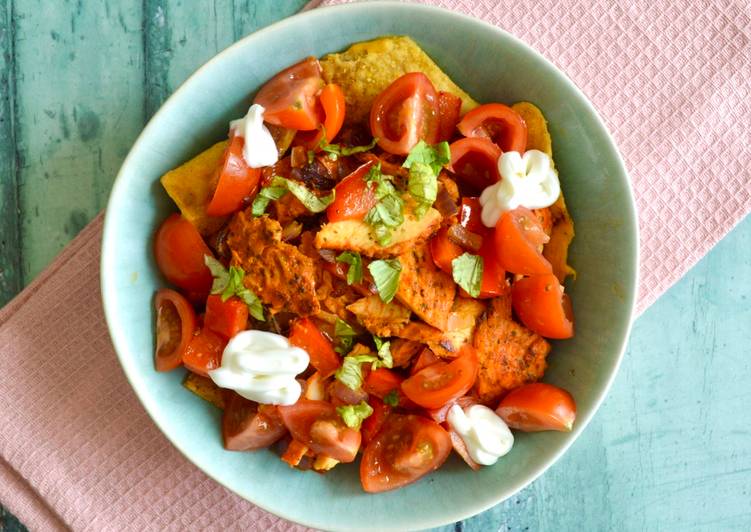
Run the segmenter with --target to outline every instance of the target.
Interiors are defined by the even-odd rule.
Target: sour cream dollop
[[[503,420],[491,409],[482,405],[473,405],[464,410],[458,405],[453,405],[447,414],[447,420],[452,429],[459,435],[465,444],[470,457],[477,463],[483,465],[493,465],[501,457],[508,453],[512,448],[514,441],[513,435]]]
[[[265,331],[250,330],[238,333],[229,342],[223,352],[221,366],[214,370],[209,371],[209,376],[219,387],[231,389],[247,399],[264,404],[288,405],[296,403],[301,393],[301,384],[294,378],[306,369],[309,363],[309,355],[305,350],[290,345],[288,339],[283,336]]]
[[[230,121],[230,130],[234,131],[236,135],[244,138],[243,157],[250,168],[258,168],[275,164],[278,160],[278,152],[276,144],[268,129],[263,122],[264,107],[258,104],[252,104],[244,118]]]
[[[560,194],[560,185],[557,172],[554,168],[548,155],[538,150],[528,150],[522,155],[516,151],[504,152],[498,160],[498,167],[501,177],[500,181],[486,188],[480,196],[480,202],[482,206],[481,218],[484,225],[488,227],[494,227],[503,213],[521,206],[531,209],[543,208],[552,205],[557,199]]]

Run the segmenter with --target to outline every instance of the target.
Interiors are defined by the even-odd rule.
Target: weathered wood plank
[[[21,232],[24,279],[32,279],[87,222],[104,206],[114,177],[128,149],[142,127],[143,114],[142,14],[139,5],[115,1],[95,2],[49,2],[42,0],[16,2],[15,25],[15,61],[23,67],[16,69],[18,124],[16,140],[22,163],[18,170],[20,185]]]
[[[19,210],[17,164],[17,154],[15,144],[15,125],[14,109],[16,100],[15,95],[15,76],[16,66],[14,44],[13,2],[8,2],[0,11],[0,308],[23,287],[21,263],[20,221]]]

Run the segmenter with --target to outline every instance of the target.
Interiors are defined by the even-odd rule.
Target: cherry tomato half
[[[438,102],[439,124],[436,142],[449,141],[453,136],[456,131],[456,127],[460,116],[462,101],[459,97],[447,92],[441,91],[438,96]]]
[[[484,236],[492,229],[487,227],[482,222],[481,215],[482,207],[477,197],[462,197],[459,213],[459,223],[471,232]]]
[[[168,281],[186,291],[186,295],[193,301],[203,301],[209,293],[213,280],[211,273],[204,263],[204,256],[214,256],[194,226],[179,214],[172,214],[164,221],[155,234],[154,251],[157,266]]]
[[[222,158],[217,185],[213,195],[206,209],[206,213],[210,216],[222,216],[230,214],[239,210],[254,196],[257,191],[261,175],[261,169],[250,168],[243,157],[244,138],[233,134]]]
[[[523,154],[526,149],[527,139],[527,125],[521,116],[508,106],[496,103],[492,103],[480,106],[468,112],[462,119],[457,126],[460,132],[467,137],[482,137],[490,139],[503,151],[516,151]]]
[[[157,371],[169,371],[180,365],[196,328],[196,315],[190,303],[180,294],[173,290],[164,288],[157,291],[155,299],[155,306],[157,314],[156,325],[156,336],[155,367]]]
[[[467,393],[473,385],[477,376],[479,365],[476,353],[471,346],[466,345],[461,348],[458,357],[449,363],[441,361],[428,366],[406,379],[402,384],[402,390],[409,399],[424,408],[435,409]]]
[[[533,432],[550,430],[563,431],[567,432],[572,430],[576,415],[576,404],[570,393],[558,387],[544,383],[531,383],[512,390],[501,402],[496,411],[510,428],[527,432]]]
[[[242,300],[234,296],[223,302],[220,295],[211,295],[207,298],[204,322],[204,326],[221,335],[228,339],[230,339],[238,333],[246,328],[249,313],[247,305]]]
[[[310,57],[280,72],[265,84],[256,95],[254,102],[265,107],[264,120],[269,123],[291,129],[307,131],[316,129],[320,123],[316,108],[317,97],[323,85],[320,63],[315,57]]]
[[[485,188],[495,183],[501,179],[498,167],[498,160],[502,153],[501,149],[487,138],[461,138],[450,145],[451,157],[450,169],[456,174],[460,182],[468,186],[474,192],[480,192]]]
[[[504,212],[497,224],[495,230],[495,245],[498,261],[501,267],[510,272],[525,275],[545,274],[552,272],[552,266],[539,250],[540,246],[549,240],[538,219],[531,210],[522,207],[513,210]]]
[[[341,358],[335,351],[330,341],[324,336],[316,325],[309,318],[302,318],[294,321],[290,328],[289,338],[290,344],[304,349],[308,354],[310,358],[310,364],[325,378],[336,370],[341,365]]]
[[[528,328],[544,337],[559,339],[571,338],[574,334],[573,312],[570,301],[562,286],[555,275],[551,273],[542,275],[536,275],[517,280],[512,287],[512,302],[514,310],[521,321]]]
[[[341,129],[344,122],[345,114],[345,96],[340,86],[335,84],[328,84],[321,91],[319,98],[320,107],[322,110],[321,122],[326,134],[326,142],[329,143],[334,139]],[[310,150],[317,150],[320,142],[323,137],[323,130],[319,128],[317,131],[306,131],[298,132],[294,141],[294,145],[300,145]]]
[[[390,414],[383,427],[364,450],[360,466],[360,477],[363,488],[366,492],[374,493],[386,491],[402,487],[415,481],[440,467],[445,461],[450,453],[452,445],[449,435],[439,424],[422,416]]]
[[[433,261],[437,267],[449,275],[452,275],[452,261],[464,253],[462,248],[450,240],[447,235],[448,226],[440,229],[436,235],[430,240],[429,245]]]
[[[208,378],[208,372],[219,367],[221,363],[222,354],[227,342],[225,338],[204,327],[196,331],[191,339],[183,356],[183,363],[186,368],[195,373]]]
[[[373,137],[377,137],[379,146],[387,152],[398,155],[406,155],[419,140],[423,140],[429,144],[435,144],[438,137],[439,118],[438,113],[438,94],[430,81],[424,73],[415,72],[404,75],[396,80],[377,96],[372,105],[370,117],[370,126]]]
[[[368,403],[373,410],[372,414],[364,420],[361,426],[362,441],[362,445],[365,446],[376,436],[383,426],[391,410],[391,408],[380,399],[377,397],[373,396],[368,399]]]
[[[242,397],[236,393],[232,393],[225,407],[222,418],[222,434],[224,447],[228,450],[241,451],[255,450],[268,447],[286,434],[287,430],[276,407],[272,405],[259,405]]]
[[[308,447],[316,453],[325,454],[343,463],[351,462],[355,459],[361,443],[361,435],[359,431],[348,427],[342,421],[333,405],[327,402],[301,399],[293,405],[277,407],[284,422],[294,439]]]
[[[328,207],[326,213],[329,222],[354,219],[362,220],[377,202],[373,188],[366,183],[365,179],[374,161],[368,161],[356,169],[335,186],[335,201]]]

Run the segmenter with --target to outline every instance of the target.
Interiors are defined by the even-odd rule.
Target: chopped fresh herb
[[[384,303],[389,303],[393,300],[399,285],[399,280],[402,267],[398,259],[385,259],[372,262],[367,266],[373,278],[380,297]]]
[[[412,149],[402,166],[409,169],[415,163],[428,164],[436,175],[440,172],[441,168],[450,162],[451,158],[450,149],[448,142],[442,142],[433,146],[428,145],[421,139]]]
[[[326,140],[325,129],[324,134],[319,144],[319,148],[323,151],[329,154],[330,157],[335,160],[339,156],[347,156],[372,150],[376,145],[378,141],[378,138],[374,138],[370,144],[359,146],[343,146],[339,144],[329,144]]]
[[[415,215],[418,219],[422,218],[435,201],[437,196],[438,186],[437,176],[428,164],[420,162],[414,162],[411,166],[409,172],[408,190],[417,203],[414,211]]]
[[[363,421],[373,413],[373,409],[368,403],[363,400],[357,405],[346,405],[337,407],[337,411],[345,424],[350,428],[359,430]]]
[[[347,272],[347,284],[350,285],[358,283],[362,280],[363,276],[362,263],[362,259],[359,252],[346,251],[336,256],[336,261],[350,265]]]
[[[303,185],[295,181],[274,175],[270,183],[271,187],[284,188],[294,195],[308,210],[314,213],[319,213],[325,210],[335,200],[335,191],[333,190],[326,196],[319,197]]]
[[[260,321],[265,321],[264,313],[261,301],[251,290],[244,286],[244,282],[245,273],[242,268],[231,266],[228,271],[217,259],[205,254],[204,261],[214,278],[211,290],[211,294],[220,295],[223,302],[233,296],[237,296],[248,306],[250,314],[256,319]]]
[[[345,321],[337,318],[335,324],[335,335],[338,341],[338,344],[335,348],[335,352],[345,355],[350,351],[354,342],[354,339],[357,335],[356,331]]]
[[[287,192],[287,188],[279,186],[266,186],[261,189],[255,198],[252,204],[252,214],[256,217],[263,215],[270,201],[277,200],[284,196]]]
[[[393,368],[393,358],[390,349],[390,341],[384,341],[379,337],[374,335],[373,339],[376,346],[378,356],[381,360],[384,367],[389,368]]]
[[[384,396],[383,401],[388,405],[394,407],[398,406],[399,402],[399,397],[398,390],[394,389]]]
[[[380,362],[378,358],[372,355],[366,354],[354,356],[346,356],[343,360],[342,366],[335,372],[335,378],[353,390],[357,390],[362,387],[363,378],[361,364],[366,363],[372,363],[372,369],[377,368]]]
[[[404,221],[403,211],[404,203],[402,198],[392,183],[392,176],[386,175],[381,172],[381,164],[372,167],[364,179],[371,187],[375,186],[376,205],[371,208],[364,218],[365,222],[372,226],[377,240],[382,247],[388,245],[391,241],[393,229],[399,227]]]
[[[468,293],[472,297],[476,297],[480,294],[483,272],[483,258],[466,252],[452,260],[452,272],[454,281]]]

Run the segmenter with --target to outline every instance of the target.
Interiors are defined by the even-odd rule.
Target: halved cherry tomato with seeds
[[[206,213],[210,216],[222,216],[230,214],[243,208],[257,192],[261,176],[261,168],[250,168],[247,164],[243,155],[244,141],[243,137],[232,135],[228,146],[224,153],[220,167],[217,185],[213,195],[206,209]]]
[[[238,333],[246,328],[249,312],[247,304],[237,297],[234,296],[223,302],[220,295],[211,295],[207,298],[204,322],[204,326],[222,335],[229,340]]]
[[[544,232],[539,220],[531,210],[522,207],[513,210],[504,212],[497,223],[495,231],[495,247],[499,264],[506,270],[513,273],[525,275],[533,275],[544,274],[552,272],[552,267],[549,261],[540,253],[540,247],[550,239]]]
[[[497,103],[492,103],[479,106],[467,113],[462,119],[457,126],[460,132],[467,137],[477,137],[490,139],[494,143],[503,151],[516,151],[523,154],[526,149],[527,139],[527,126],[522,117],[511,108],[505,105]]]
[[[323,335],[318,327],[309,318],[302,318],[294,321],[291,326],[289,336],[290,344],[304,349],[308,354],[310,358],[310,364],[321,373],[322,378],[325,378],[335,371],[341,365],[341,359],[334,350],[333,346],[329,340]]]
[[[164,288],[157,291],[155,299],[155,306],[157,314],[156,325],[156,336],[155,367],[157,371],[169,371],[179,366],[182,362],[183,356],[193,336],[196,326],[196,314],[190,303],[180,294],[173,290]]]
[[[345,99],[344,94],[340,86],[335,84],[328,84],[321,91],[319,98],[320,107],[322,111],[321,122],[324,128],[313,131],[303,131],[297,133],[294,143],[310,150],[317,150],[320,142],[323,137],[323,130],[325,130],[326,136],[326,142],[329,143],[334,139],[341,129],[344,122],[345,114]]]
[[[461,138],[450,145],[451,157],[450,169],[456,174],[460,183],[465,185],[475,192],[480,192],[487,187],[495,183],[501,179],[497,162],[502,153],[501,149],[487,138]]]
[[[438,132],[436,142],[449,141],[453,136],[456,131],[456,127],[460,116],[462,101],[459,97],[447,92],[441,91],[438,96],[438,109],[439,119]]]
[[[424,73],[413,72],[404,75],[396,80],[375,98],[371,108],[370,123],[372,135],[378,138],[378,145],[387,152],[397,155],[406,155],[421,139],[430,144],[435,144],[438,137],[439,122],[438,109],[438,95],[432,83]]]
[[[391,410],[391,408],[378,397],[373,396],[369,398],[368,403],[373,410],[372,414],[364,420],[361,426],[362,441],[362,445],[365,446],[376,436],[383,426],[387,417]]]
[[[363,488],[366,492],[375,493],[396,489],[411,483],[440,467],[445,461],[450,453],[452,445],[449,435],[440,425],[429,419],[418,415],[410,415],[390,414],[386,420],[385,424],[364,450],[360,466],[360,477]]]
[[[402,384],[402,390],[408,398],[420,406],[431,409],[438,408],[451,401],[467,393],[474,384],[478,372],[479,364],[475,349],[469,345],[465,345],[460,349],[459,356],[449,363],[441,361],[428,366],[406,379]]]
[[[317,97],[323,86],[320,64],[316,58],[309,57],[277,74],[260,89],[253,102],[265,107],[264,120],[269,123],[291,129],[306,131],[316,129],[320,122],[316,109]]]
[[[523,278],[515,281],[512,287],[512,302],[514,310],[522,323],[528,328],[544,337],[558,339],[563,339],[572,337],[574,333],[573,312],[570,300],[556,276],[551,273]]]
[[[191,339],[183,356],[183,363],[187,369],[197,374],[208,377],[208,372],[219,367],[221,363],[222,354],[228,340],[218,334],[204,327],[196,332]]]
[[[360,166],[336,185],[334,202],[326,209],[328,221],[332,222],[352,219],[357,220],[362,220],[377,202],[373,188],[366,183],[365,179],[374,161],[369,161]]]
[[[225,407],[222,418],[222,433],[224,448],[228,450],[241,451],[249,451],[268,447],[287,433],[287,429],[282,420],[276,406],[270,405],[259,405],[232,392]]]
[[[576,417],[576,404],[570,393],[558,387],[544,383],[531,383],[512,390],[501,402],[496,411],[510,428],[527,432],[533,432],[551,430],[567,432],[571,431]]]

